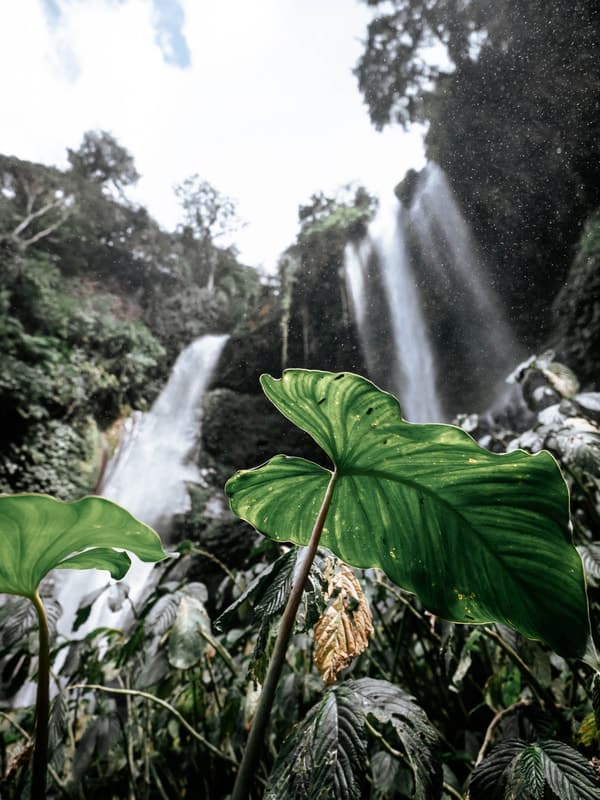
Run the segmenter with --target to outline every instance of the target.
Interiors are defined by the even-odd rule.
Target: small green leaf
[[[543,754],[539,745],[534,743],[526,746],[516,759],[514,774],[521,778],[526,792],[531,796],[532,800],[543,800],[545,783]]]
[[[65,503],[44,494],[0,495],[0,591],[33,598],[42,579],[54,568],[79,569],[95,568],[106,569],[116,578],[123,577],[129,564],[129,556],[112,548],[132,551],[143,561],[158,561],[167,557],[156,533],[115,503],[100,497],[87,497],[73,503]]]
[[[125,552],[115,550],[108,548],[93,548],[79,554],[65,559],[55,566],[56,569],[88,569],[99,568],[98,564],[102,564],[102,569],[107,569],[110,573],[112,578],[116,580],[122,579],[128,571],[131,564],[131,560]]]
[[[287,369],[280,380],[265,375],[260,379],[266,395],[286,417],[311,435],[333,461],[336,482],[320,542],[347,563],[360,568],[379,567],[398,585],[418,595],[427,609],[448,620],[466,623],[503,622],[529,637],[544,640],[563,656],[583,655],[590,631],[582,562],[572,543],[569,528],[569,504],[567,486],[553,457],[546,451],[533,456],[521,451],[499,455],[480,448],[464,430],[448,425],[410,424],[402,419],[397,400],[358,375]],[[261,467],[236,473],[225,486],[233,511],[271,539],[307,544],[332,472],[308,460],[277,455]]]

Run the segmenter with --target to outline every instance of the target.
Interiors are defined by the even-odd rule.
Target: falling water
[[[421,171],[407,209],[399,204],[380,210],[369,227],[368,235],[359,245],[349,244],[346,250],[345,270],[367,368],[374,380],[398,394],[405,416],[412,421],[439,421],[453,416],[460,411],[483,410],[493,399],[501,381],[524,354],[513,336],[468,226],[442,170],[433,163]]]
[[[414,422],[441,421],[442,415],[435,386],[434,358],[423,315],[420,297],[410,265],[405,238],[404,210],[395,201],[393,205],[383,205],[369,227],[367,239],[360,243],[347,245],[345,267],[352,302],[369,372],[376,382],[399,395],[404,416]],[[370,284],[373,276],[369,269],[378,269],[386,308],[381,308],[381,299],[374,299]],[[379,357],[388,325],[392,346],[388,357]],[[373,314],[376,318],[376,322],[369,319]]]
[[[200,474],[193,457],[200,433],[201,402],[227,338],[223,335],[207,335],[196,340],[179,355],[166,385],[148,414],[135,414],[129,423],[129,429],[121,446],[107,468],[101,490],[102,495],[119,503],[135,516],[157,530],[167,541],[173,517],[190,509],[188,485],[199,481]],[[56,595],[64,611],[59,624],[59,631],[70,638],[72,625],[81,599],[108,584],[106,573],[99,571],[62,571],[56,580],[63,580]],[[79,636],[99,626],[119,627],[123,617],[122,611],[112,611],[103,595],[94,605],[89,618],[75,635]],[[135,606],[148,588],[148,579],[153,567],[132,556],[132,566],[125,579],[129,587],[129,600]]]

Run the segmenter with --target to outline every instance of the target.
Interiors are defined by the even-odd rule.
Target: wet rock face
[[[244,394],[224,388],[211,390],[205,397],[203,415],[202,449],[219,463],[232,471],[257,466],[278,453],[309,458],[324,463],[325,457],[309,436],[291,425],[270,403],[262,394]]]
[[[232,335],[225,346],[215,372],[212,383],[214,387],[224,388],[238,392],[251,394],[260,393],[259,376],[265,372],[279,377],[282,369],[281,360],[281,323],[279,314],[274,314],[259,324],[251,331]]]
[[[569,273],[565,286],[558,296],[554,304],[555,327],[551,343],[557,352],[557,356],[577,374],[584,388],[592,389],[600,387],[600,210],[588,222],[581,240],[578,254]]]

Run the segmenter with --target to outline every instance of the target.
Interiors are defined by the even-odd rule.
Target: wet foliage
[[[537,797],[545,785],[549,797],[597,797],[600,789],[589,761],[598,748],[592,669],[583,662],[562,659],[544,645],[524,638],[501,625],[456,626],[428,614],[414,596],[396,587],[378,569],[354,572],[373,620],[366,651],[353,653],[329,690],[319,674],[315,640],[339,591],[334,572],[320,558],[313,573],[286,662],[256,783],[255,797],[406,798],[463,797],[471,779],[471,797],[484,796],[490,784]],[[59,673],[62,690],[54,705],[49,797],[175,797],[194,787],[195,797],[222,798],[230,791],[257,698],[257,686],[297,560],[297,551],[285,545],[254,546],[243,568],[229,567],[200,539],[179,545],[180,557],[156,566],[158,581],[148,599],[137,606],[128,629],[91,631],[80,641],[53,634],[53,654],[67,654]],[[589,574],[593,633],[600,617],[600,599],[596,597],[600,444],[597,394],[579,392],[575,377],[547,355],[531,360],[515,372],[532,409],[531,427],[519,433],[473,414],[460,422],[492,450],[548,447],[556,455],[571,488],[575,539]],[[6,700],[35,674],[36,652],[31,620],[19,599],[3,607],[2,672]],[[2,716],[4,797],[24,797],[28,771],[27,749],[32,721],[32,709],[24,707]],[[115,607],[128,605],[126,592],[109,600]],[[197,576],[212,573],[210,593]],[[102,593],[82,604],[107,602]],[[345,600],[346,613],[352,618],[354,606]]]

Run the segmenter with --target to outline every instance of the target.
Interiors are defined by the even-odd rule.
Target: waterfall
[[[367,370],[374,381],[398,395],[405,417],[412,421],[443,421],[462,411],[485,410],[498,391],[498,385],[524,353],[514,339],[482,258],[443,171],[436,164],[429,164],[419,175],[406,207],[397,201],[380,207],[362,242],[346,245],[345,274]]]
[[[166,385],[148,413],[136,412],[128,422],[128,429],[120,447],[107,467],[100,494],[122,505],[135,516],[158,531],[167,542],[173,517],[189,510],[191,506],[187,485],[200,481],[200,471],[192,459],[200,434],[201,402],[227,338],[223,335],[207,335],[196,340],[180,353]],[[73,637],[71,629],[79,605],[83,597],[102,590],[109,583],[106,572],[93,570],[57,572],[57,597],[63,609],[58,629],[67,637]],[[94,604],[89,618],[75,635],[79,637],[99,626],[120,627],[124,618],[123,611],[112,611],[105,594]],[[132,565],[125,579],[129,587],[129,599],[135,606],[148,590],[148,580],[154,565],[142,562],[132,555]]]
[[[345,269],[352,303],[369,374],[376,382],[399,396],[404,417],[414,422],[434,422],[443,419],[435,384],[434,358],[422,309],[422,304],[409,259],[405,233],[405,212],[395,200],[393,205],[383,203],[369,227],[367,238],[358,244],[352,243],[346,246]],[[372,283],[378,280],[382,296],[376,297]],[[392,344],[385,353],[385,339]]]

